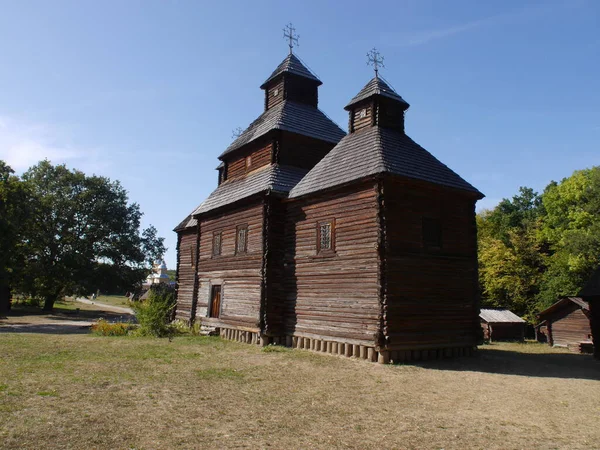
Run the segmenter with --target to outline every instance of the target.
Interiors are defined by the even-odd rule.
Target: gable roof
[[[579,294],[580,297],[600,296],[600,266],[592,275],[590,279],[586,284]]]
[[[558,311],[563,308],[567,305],[574,304],[584,310],[589,310],[589,305],[586,301],[579,297],[566,297],[561,299],[546,309],[542,311],[538,314],[538,318],[542,319]]]
[[[346,135],[290,192],[290,198],[298,197],[381,173],[388,173],[438,184],[471,192],[482,198],[483,194],[402,132],[377,126]]]
[[[307,170],[285,165],[270,165],[260,169],[243,178],[227,181],[218,186],[200,206],[193,211],[192,216],[204,213],[238,201],[244,199],[261,192],[270,191],[282,194],[287,194],[292,188],[306,174]]]
[[[500,322],[505,323],[525,323],[526,321],[507,309],[481,309],[479,317],[486,322],[491,323],[496,323]]]
[[[410,105],[385,82],[385,81],[378,77],[373,77],[363,88],[344,108],[348,110],[355,104],[372,96],[377,95],[392,99],[397,101],[403,105],[404,109],[407,109]]]
[[[299,76],[316,82],[320,86],[322,83],[301,61],[296,55],[290,53],[278,66],[260,87],[264,89],[269,82],[284,73],[287,73]]]
[[[269,109],[259,116],[218,158],[222,158],[229,153],[275,129],[288,131],[329,142],[336,143],[345,136],[345,132],[322,112],[317,108],[307,105],[287,100]]]

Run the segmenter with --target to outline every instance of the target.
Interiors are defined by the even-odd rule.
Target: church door
[[[211,301],[210,308],[209,317],[217,318],[220,316],[221,304],[221,285],[213,285],[211,293]]]

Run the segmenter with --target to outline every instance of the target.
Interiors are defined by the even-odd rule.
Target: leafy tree
[[[137,302],[133,306],[139,325],[138,334],[144,336],[162,337],[171,335],[174,330],[170,322],[174,319],[174,315],[176,303],[176,296],[174,288],[165,283],[151,285],[147,299]]]
[[[29,195],[25,185],[15,176],[13,171],[4,161],[0,160],[0,313],[4,313],[10,308],[11,286],[15,276],[23,262],[22,253],[19,245],[28,217],[28,209]]]
[[[125,286],[132,286],[142,281],[148,272],[148,262],[161,257],[165,250],[163,238],[157,237],[155,228],[151,227],[140,233],[140,221],[142,214],[137,203],[129,204],[127,193],[120,183],[101,176],[87,176],[80,171],[67,169],[65,165],[53,166],[49,161],[43,161],[27,171],[22,177],[32,194],[31,210],[36,219],[30,221],[24,246],[27,258],[19,280],[19,288],[24,292],[44,300],[44,310],[51,310],[56,300],[65,295],[88,295],[96,290],[100,280],[112,276]]]
[[[535,297],[537,293],[543,268],[543,259],[535,239],[535,227],[526,228],[513,227],[503,232],[501,237],[483,233],[479,243],[480,282],[483,296],[483,305],[491,307],[502,307],[510,309],[517,314],[531,320],[535,318]],[[489,219],[489,214],[478,217],[478,224],[482,223]]]
[[[577,294],[594,271],[600,264],[600,166],[574,172],[569,178],[564,179],[559,183],[553,182],[548,185],[542,197],[543,204],[546,214],[540,232],[540,238],[547,242],[549,250],[546,260],[548,268],[541,282],[539,299],[541,308],[549,306],[560,296]]]

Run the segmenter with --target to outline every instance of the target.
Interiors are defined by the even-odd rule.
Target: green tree
[[[157,237],[155,228],[151,227],[140,233],[140,221],[142,214],[137,203],[129,204],[126,190],[119,183],[100,176],[86,176],[83,172],[68,169],[63,165],[53,166],[49,161],[43,161],[27,171],[22,177],[34,197],[31,208],[36,220],[30,221],[24,245],[27,258],[19,280],[19,289],[44,301],[44,310],[51,310],[56,300],[66,295],[88,295],[96,290],[100,277],[113,276],[132,288],[136,283],[141,283],[148,272],[149,262],[162,256],[165,250],[163,238]]]
[[[536,299],[542,274],[544,270],[543,245],[538,241],[537,232],[544,213],[542,202],[538,194],[529,188],[521,187],[518,194],[511,199],[503,199],[496,208],[490,211],[485,211],[477,215],[479,267],[483,306],[509,308],[517,314],[533,321],[536,311]]]
[[[553,182],[548,185],[542,197],[543,205],[546,213],[539,235],[547,244],[549,249],[546,259],[548,269],[541,282],[539,298],[541,309],[548,306],[561,296],[576,295],[590,277],[592,272],[600,265],[600,166],[574,172],[570,177],[564,179],[559,183]]]
[[[25,185],[15,176],[13,171],[4,161],[0,160],[0,314],[6,312],[10,307],[11,285],[14,281],[15,273],[19,272],[23,262],[20,244],[28,217],[28,211],[29,195]]]

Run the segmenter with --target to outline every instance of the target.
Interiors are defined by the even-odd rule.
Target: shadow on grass
[[[438,360],[414,363],[420,367],[438,370],[467,371],[536,377],[562,378],[600,380],[600,361],[594,359],[592,355],[561,353],[532,353],[484,346],[479,348],[475,356],[444,360]]]

